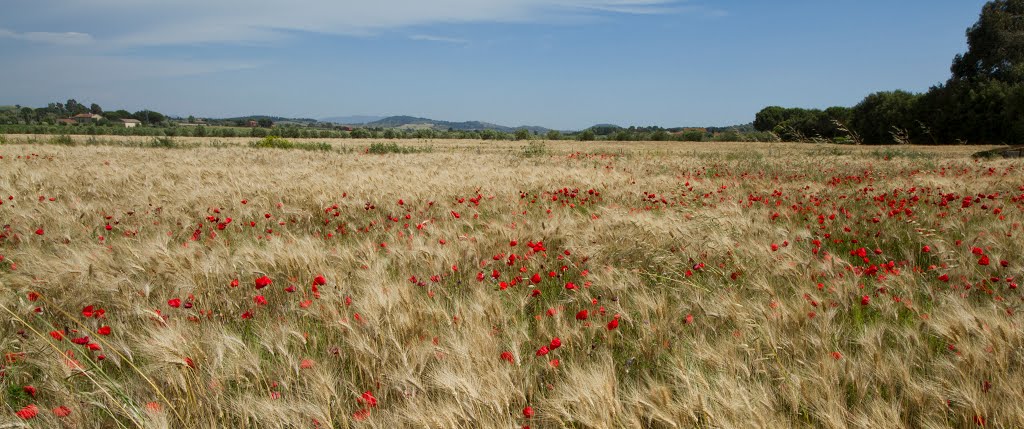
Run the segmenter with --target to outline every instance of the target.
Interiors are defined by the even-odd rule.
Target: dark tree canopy
[[[967,32],[968,52],[956,56],[951,67],[952,81],[985,79],[989,78],[1012,83],[1024,82],[1024,0],[993,0],[983,6],[979,19]]]

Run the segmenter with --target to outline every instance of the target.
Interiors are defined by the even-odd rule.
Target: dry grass
[[[250,138],[220,141],[180,139],[183,149],[117,147],[132,140],[111,138],[81,146],[26,144],[24,136],[11,136],[0,150],[0,256],[0,349],[4,354],[0,422],[45,427],[492,427],[496,428],[887,427],[1017,427],[1024,419],[1024,340],[1018,310],[1024,213],[1024,165],[1019,161],[973,161],[966,156],[976,148],[902,148],[895,150],[825,145],[634,143],[550,143],[540,156],[524,156],[526,143],[436,141],[398,142],[430,149],[429,153],[366,155],[367,141],[333,140],[334,153],[246,148]],[[39,415],[25,422],[14,414],[31,403]],[[535,353],[557,336],[563,345],[540,358]],[[100,348],[94,352],[69,340],[84,336]],[[104,308],[104,316],[83,317],[83,307]],[[274,283],[257,291],[253,281],[266,274]],[[991,264],[979,265],[971,247],[979,247]],[[374,408],[359,399],[369,390],[378,402]],[[311,285],[319,274],[326,280],[316,296]],[[60,405],[73,411],[65,418],[49,411]],[[962,208],[963,196],[987,197]],[[532,252],[526,243],[539,241],[547,250]],[[867,261],[850,253],[864,247]],[[586,322],[573,317],[585,308]],[[519,275],[519,284],[500,290]]]

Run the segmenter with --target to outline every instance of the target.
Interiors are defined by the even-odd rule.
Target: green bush
[[[52,144],[68,146],[73,146],[77,143],[70,137],[62,134],[54,137],[50,139],[50,143]]]
[[[156,137],[150,142],[150,147],[159,148],[173,148],[177,147],[177,143],[172,137],[166,136]]]
[[[402,154],[407,154],[433,151],[429,148],[418,148],[407,146],[401,146],[394,142],[377,142],[372,144],[367,148],[367,153],[374,154],[387,154],[391,153]]]
[[[521,156],[527,158],[547,156],[549,152],[547,145],[542,141],[531,141],[522,149]]]
[[[277,136],[271,135],[257,141],[250,142],[249,146],[255,148],[265,148],[286,149],[290,149],[294,148],[294,144],[288,140]]]

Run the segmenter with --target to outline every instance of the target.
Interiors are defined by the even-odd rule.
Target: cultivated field
[[[1019,282],[1024,276],[1024,160],[971,160],[975,148],[875,148],[794,144],[506,142],[442,141],[397,142],[404,153],[366,154],[370,141],[337,140],[329,151],[250,148],[247,139],[179,139],[172,149],[130,147],[143,138],[77,138],[77,147],[26,142],[10,135],[0,149],[0,353],[0,425],[41,427],[548,428],[1021,427],[1024,417],[1024,339]]]

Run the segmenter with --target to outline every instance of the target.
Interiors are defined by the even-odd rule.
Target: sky
[[[410,115],[450,121],[478,120],[506,125],[536,125],[573,131],[601,123],[644,126],[723,126],[752,122],[757,111],[768,105],[815,108],[854,105],[870,92],[899,89],[920,92],[947,79],[953,56],[966,50],[965,30],[976,21],[985,0],[465,0],[293,0],[286,2],[263,0],[5,0],[0,25],[0,105],[42,106],[72,98],[108,109],[153,110],[177,116],[228,117],[256,114],[309,118],[355,115]]]

